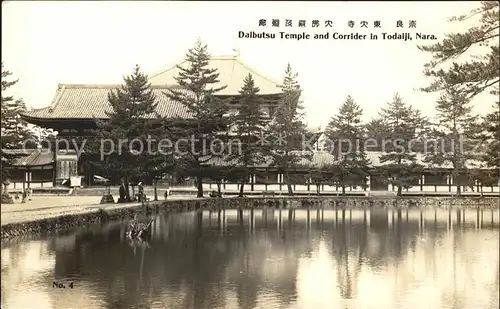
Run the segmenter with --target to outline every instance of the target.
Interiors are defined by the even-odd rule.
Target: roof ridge
[[[260,72],[255,70],[255,69],[250,66],[243,61],[239,57],[235,57],[235,61],[237,62],[251,72],[277,85],[277,86],[281,86],[281,83],[276,80],[275,79]]]
[[[186,62],[186,61],[184,58],[181,62],[177,62],[172,66],[168,66],[170,67],[157,71],[157,72],[150,75],[148,75],[148,80],[150,80],[157,76],[158,76],[179,66]]]
[[[124,84],[59,84],[59,91],[67,89],[86,89],[90,88],[101,89],[109,89],[121,87]],[[171,84],[169,85],[151,85],[151,88],[155,89],[156,88],[173,88],[180,87],[180,86],[175,84]]]
[[[210,56],[211,60],[237,60],[238,58],[238,56],[234,55],[219,55],[217,56]]]
[[[63,84],[61,85],[68,89],[83,88],[106,88],[117,87],[121,85],[119,84],[89,84],[84,83],[80,84]]]
[[[51,103],[48,108],[49,108],[49,112],[53,112],[52,111],[57,105],[59,101],[62,96],[62,94],[64,91],[66,87],[64,84],[60,84],[59,82],[58,87],[58,88],[56,92],[56,95]]]
[[[177,62],[172,66],[170,66],[167,68],[158,71],[148,76],[148,79],[151,79],[155,77],[173,69],[177,67],[178,66],[182,66],[186,61],[184,57],[181,62]],[[216,56],[210,56],[210,60],[234,60],[238,61],[238,56],[232,55],[218,55]]]

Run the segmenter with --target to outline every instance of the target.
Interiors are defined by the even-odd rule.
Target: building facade
[[[4,149],[2,152],[12,158],[12,162],[8,165],[9,175],[9,182],[8,189],[14,191],[22,191],[28,188],[49,188],[63,184],[67,181],[68,187],[71,183],[71,177],[78,175],[77,170],[78,162],[76,152],[61,150],[56,153],[48,149],[42,149]]]
[[[304,160],[300,163],[301,167],[290,173],[292,180],[294,192],[305,194],[342,194],[342,187],[339,182],[324,181],[320,183],[314,180],[314,173],[320,168],[336,164],[336,158],[327,151],[317,150],[313,154],[310,160]],[[416,153],[417,163],[425,167],[423,171],[409,189],[402,190],[404,195],[413,194],[446,195],[456,194],[458,179],[453,176],[453,169],[451,165],[434,166],[424,162],[424,154]],[[366,195],[382,193],[397,193],[398,188],[388,183],[388,179],[383,176],[377,176],[377,170],[384,165],[379,161],[384,152],[378,151],[367,151],[366,154],[373,172],[371,176],[367,177],[365,185],[361,184],[354,186],[346,186],[346,195]],[[268,163],[264,163],[256,167],[256,173],[250,177],[249,183],[245,185],[245,192],[254,191],[259,192],[264,191],[287,192],[286,176]],[[500,192],[498,181],[488,185],[482,185],[478,180],[460,180],[461,195],[471,195],[498,196]],[[222,188],[227,191],[238,191],[240,187],[238,183],[222,182]],[[496,171],[482,167],[482,161],[470,162],[469,169],[495,172]],[[203,188],[207,190],[217,190],[215,183],[208,181]],[[224,160],[218,159],[212,164],[221,165],[227,164]]]

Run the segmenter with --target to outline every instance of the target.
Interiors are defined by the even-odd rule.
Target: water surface
[[[242,220],[238,220],[237,211],[227,211],[221,214],[205,212],[157,216],[149,243],[131,243],[123,237],[125,223],[117,222],[64,235],[4,243],[1,252],[2,278],[2,308],[193,308],[197,309],[230,308],[351,309],[390,308],[463,309],[499,308],[499,210],[479,212],[473,210],[459,213],[442,209],[396,213],[380,211],[373,212],[358,210],[343,213],[328,209],[323,212],[297,210],[291,218],[288,212],[245,212]],[[54,280],[67,288],[53,287]]]

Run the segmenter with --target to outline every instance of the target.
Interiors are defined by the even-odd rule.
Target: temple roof
[[[253,69],[247,65],[237,56],[213,56],[210,60],[209,68],[218,70],[219,76],[219,83],[213,86],[216,88],[223,86],[228,86],[216,94],[222,95],[238,95],[243,85],[244,78],[250,74],[252,74],[256,86],[260,88],[260,95],[278,94],[281,93],[280,84],[271,78]],[[185,60],[180,63],[172,66],[168,68],[150,76],[150,82],[154,85],[172,85],[177,83],[175,79],[179,74],[178,65],[183,68],[188,64]]]
[[[298,164],[299,165],[315,168],[319,168],[335,164],[337,161],[333,155],[326,151],[316,151],[312,153],[311,161],[303,158]],[[386,153],[379,151],[367,151],[366,154],[367,158],[370,162],[369,166],[374,167],[380,167],[387,163],[380,162],[380,157]],[[452,165],[448,163],[437,166],[425,162],[424,154],[420,153],[416,153],[416,163],[420,164],[428,168],[453,169]],[[222,157],[213,157],[206,163],[210,165],[213,164],[219,166],[228,166],[232,164],[236,164],[236,160],[232,161]],[[487,169],[481,161],[471,160],[467,163],[467,168],[471,169],[478,168]],[[272,161],[271,157],[267,157],[265,162],[262,163],[254,167],[269,167]]]
[[[122,85],[101,85],[79,84],[59,84],[53,103],[48,107],[27,111],[22,114],[25,118],[62,119],[108,119],[106,112],[112,112],[112,108],[108,100],[108,95],[112,89],[120,88]],[[187,108],[182,104],[178,102],[170,100],[167,96],[163,94],[167,89],[178,88],[178,86],[168,86],[152,86],[152,91],[156,96],[158,104],[156,112],[162,117],[177,118],[175,117],[189,118]]]
[[[50,150],[44,149],[3,149],[2,152],[9,155],[15,156],[14,160],[10,166],[17,167],[29,167],[44,166],[49,165],[53,163],[53,154]]]
[[[107,119],[106,112],[112,112],[111,106],[108,101],[108,93],[122,85],[104,84],[99,85],[93,84],[59,84],[56,94],[50,106],[43,108],[26,111],[22,115],[26,120],[30,121],[49,119],[53,120],[60,119]],[[222,57],[213,57],[210,61],[210,67],[218,70],[220,83],[214,86],[228,85],[225,89],[216,94],[220,95],[238,95],[243,83],[244,78],[251,73],[262,95],[279,94],[281,90],[278,83],[270,78],[250,68],[237,57],[220,56]],[[158,100],[157,113],[163,117],[174,118],[189,118],[187,108],[180,103],[169,100],[163,93],[170,88],[178,88],[174,77],[178,76],[179,70],[176,65],[150,76],[151,87]],[[182,67],[186,65],[186,60],[178,64]]]

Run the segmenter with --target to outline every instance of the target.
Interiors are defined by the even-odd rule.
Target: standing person
[[[124,182],[122,181],[121,185],[119,189],[119,197],[118,201],[119,203],[123,203],[126,202],[126,190]]]
[[[144,188],[141,181],[140,183],[139,181],[138,188],[138,192],[139,190],[138,194],[139,202],[141,202],[145,201]]]
[[[23,190],[22,194],[22,198],[21,203],[26,203],[27,193],[27,189]]]

